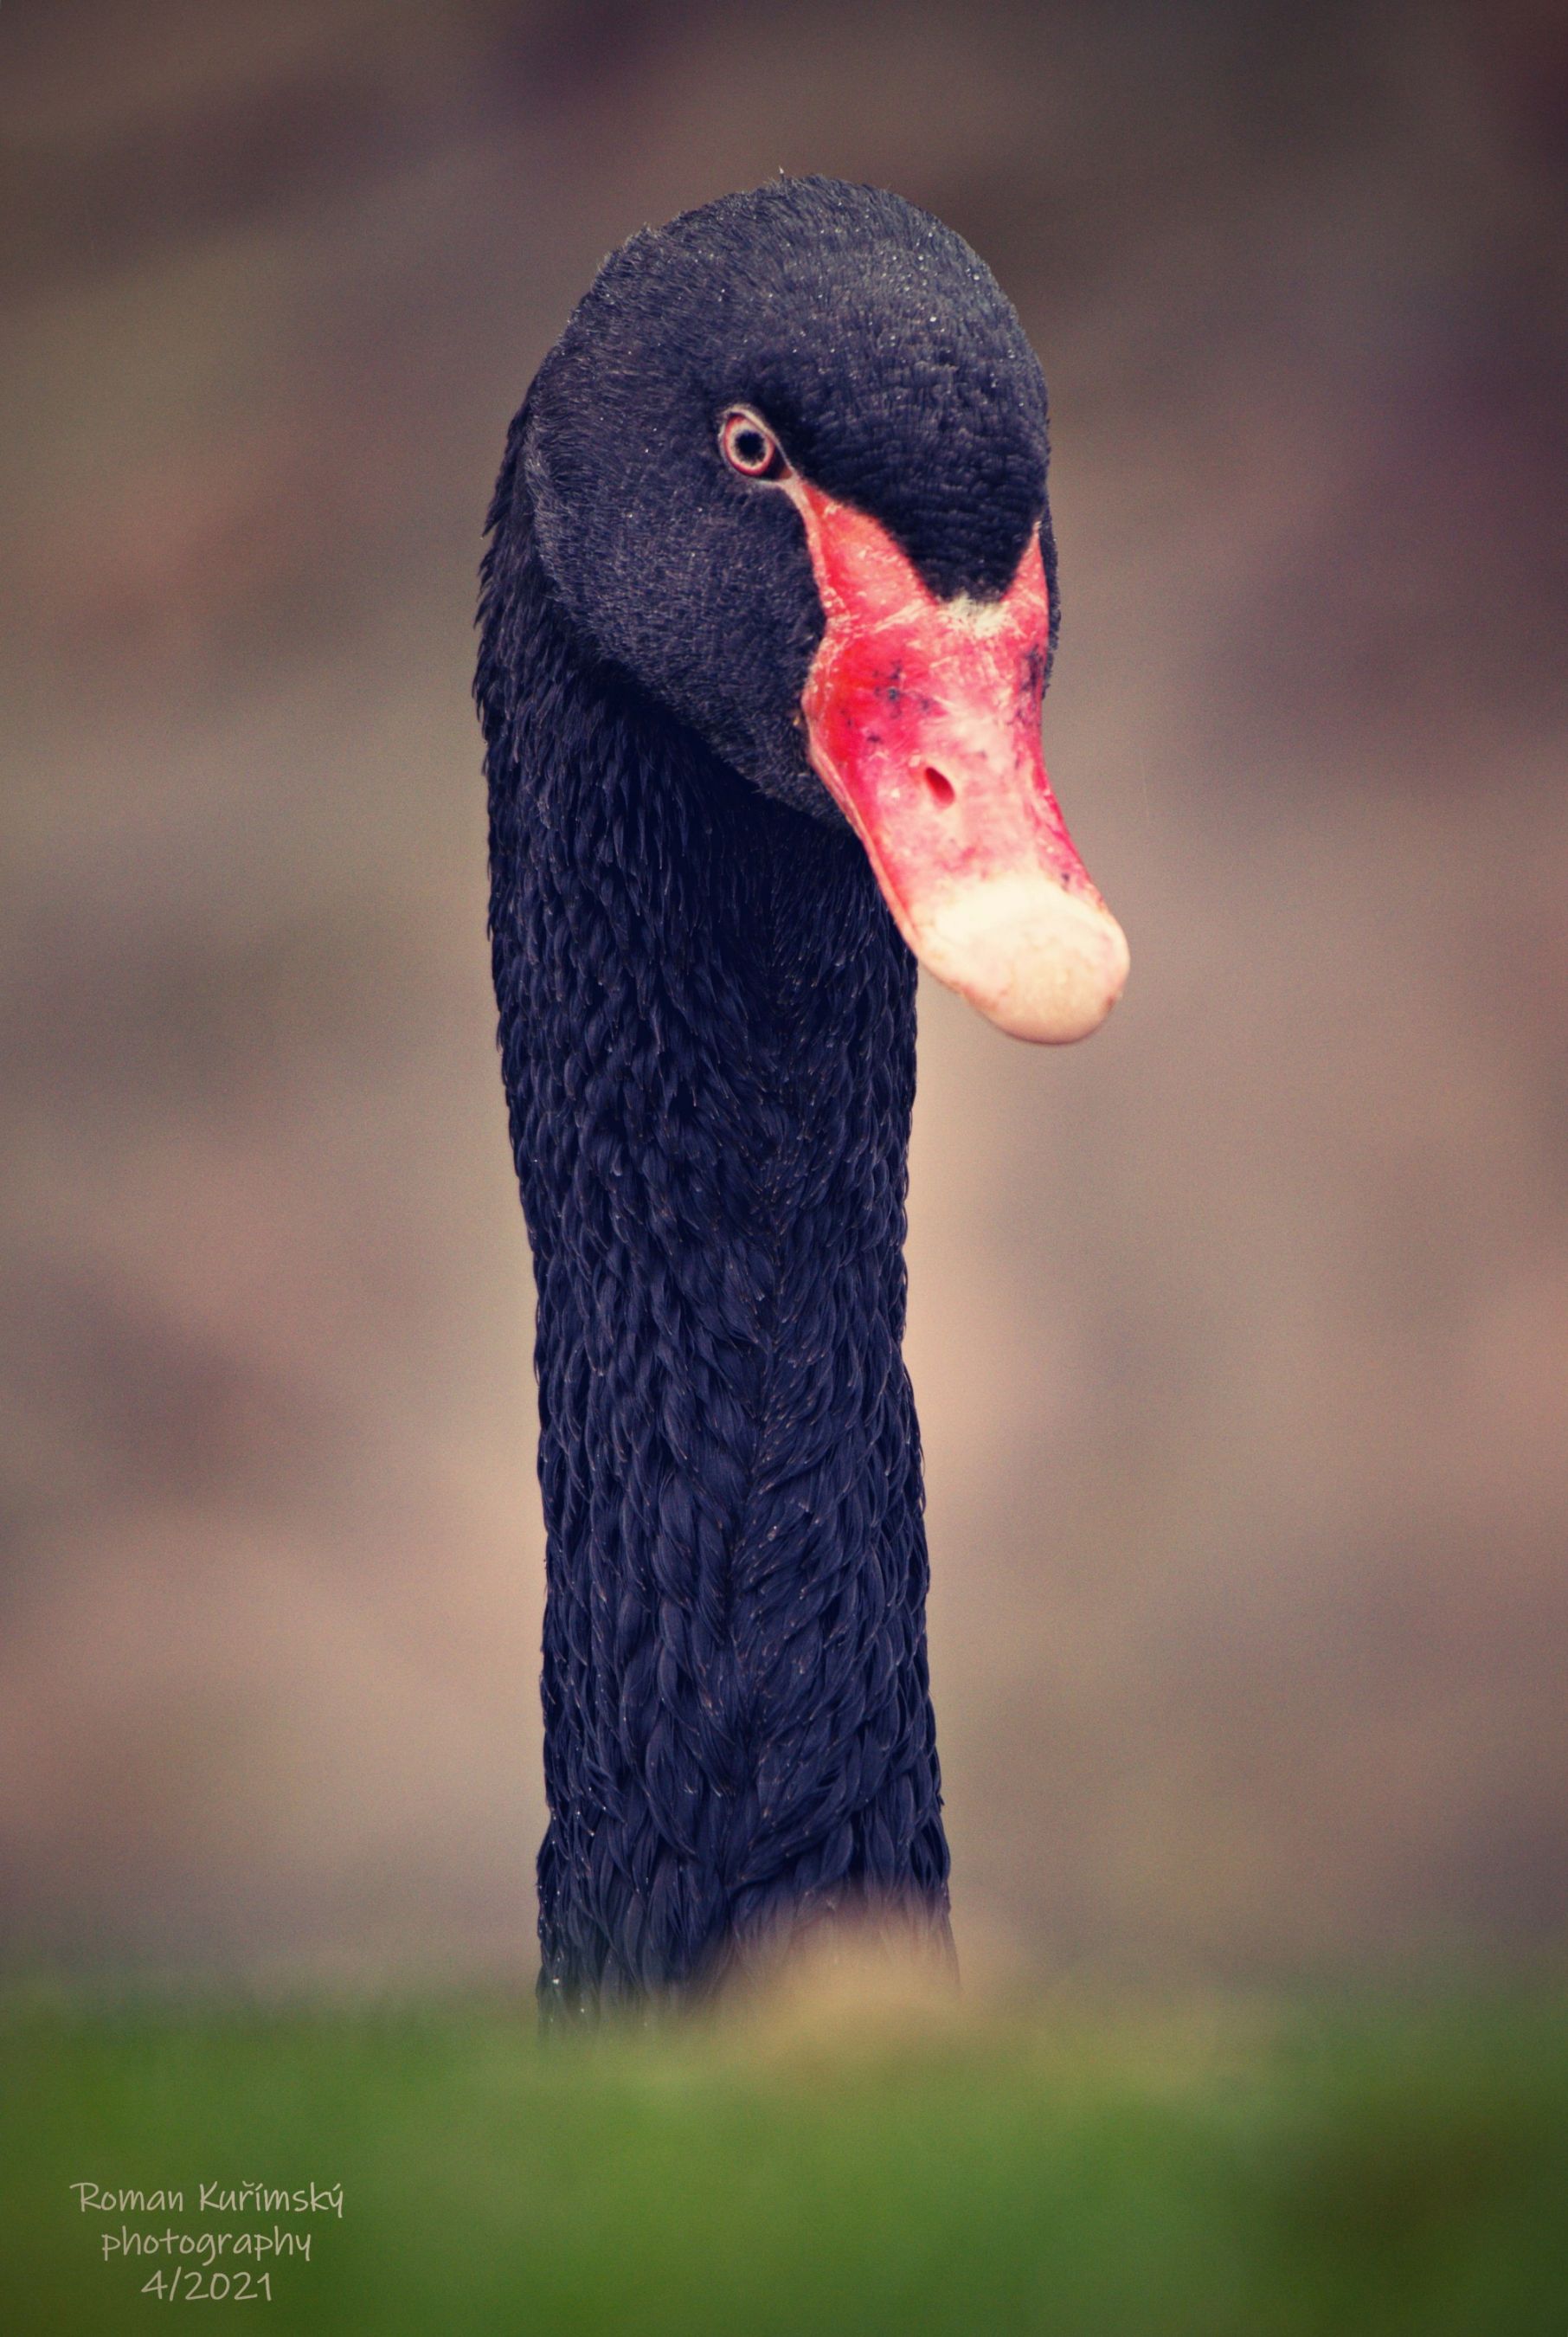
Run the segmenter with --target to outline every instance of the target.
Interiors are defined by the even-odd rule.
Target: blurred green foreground
[[[2,2017],[0,2329],[66,2332],[138,2329],[180,2298],[276,2331],[725,2332],[725,2337],[823,2337],[834,2332],[1049,2332],[1051,2337],[1297,2337],[1297,2332],[1559,2337],[1568,2329],[1568,2010],[1536,2000],[1378,2011],[1037,2014],[1027,2022],[746,2023],[667,2037],[539,2044],[525,2005],[394,2010],[109,2009],[13,2000]],[[270,2274],[271,2302],[191,2295],[193,2257],[101,2254],[122,2225],[135,2232],[308,2232],[311,2256],[216,2260]],[[201,2212],[200,2185],[343,2185],[343,2215]],[[184,2190],[183,2212],[81,2213],[73,2183]]]

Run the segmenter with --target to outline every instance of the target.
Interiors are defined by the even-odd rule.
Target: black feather
[[[493,961],[510,1125],[537,1275],[541,1482],[549,1542],[543,1684],[550,1827],[540,1860],[543,1997],[566,2007],[707,1985],[770,1925],[891,1901],[946,1938],[948,1865],[924,1645],[925,1556],[918,1430],[902,1359],[906,1158],[914,1077],[914,966],[848,826],[805,766],[794,716],[822,618],[794,508],[727,473],[714,444],[717,414],[735,398],[763,410],[799,469],[891,527],[937,592],[999,593],[1045,511],[1045,397],[1037,363],[997,286],[956,235],[889,195],[808,180],[727,199],[633,240],[604,265],[514,422],[489,523],[477,686],[490,778]]]

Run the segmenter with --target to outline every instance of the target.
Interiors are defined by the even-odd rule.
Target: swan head
[[[921,964],[1014,1036],[1050,1043],[1085,1037],[1110,1012],[1127,977],[1127,944],[1075,850],[1044,768],[1039,717],[1056,637],[1055,553],[1047,501],[1047,400],[1041,371],[1010,302],[961,238],[892,194],[830,181],[782,179],[640,233],[609,259],[538,374],[521,417],[516,485],[541,562],[568,619],[596,651],[696,732],[747,782],[810,816],[847,822],[860,839],[893,918]],[[497,500],[496,547],[516,517]]]

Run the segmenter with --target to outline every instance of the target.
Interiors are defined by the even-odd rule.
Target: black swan
[[[1056,617],[1043,377],[1013,308],[959,236],[892,194],[819,179],[781,180],[638,234],[608,259],[540,370],[511,427],[487,526],[477,681],[490,792],[492,957],[511,1132],[534,1262],[547,1588],[542,1680],[549,1828],[538,1860],[543,2007],[568,2013],[707,1990],[765,1935],[882,1907],[945,1943],[948,1867],[925,1648],[926,1558],[918,1431],[901,1353],[907,1140],[913,1094],[916,960],[1017,1036],[1063,1042],[1093,1031],[1122,991],[1126,946],[1073,849],[1044,774],[1038,728]]]

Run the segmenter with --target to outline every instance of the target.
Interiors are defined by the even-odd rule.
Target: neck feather
[[[567,2007],[706,1985],[763,1930],[890,1901],[945,1934],[947,1865],[924,1647],[925,1561],[918,1435],[902,1357],[904,1189],[914,1065],[914,970],[852,835],[768,801],[573,640],[514,518],[488,561],[478,689],[490,752],[492,953],[511,1136],[534,1261],[547,1583],[543,1689],[549,1829],[539,1863],[544,2001]]]

